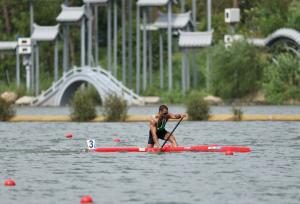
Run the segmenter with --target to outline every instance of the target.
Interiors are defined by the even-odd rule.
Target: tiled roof
[[[179,42],[179,47],[186,48],[196,48],[207,47],[211,45],[212,43],[212,37],[213,31],[201,32],[186,32],[180,31]]]
[[[191,12],[185,12],[187,13],[172,14],[172,28],[175,29],[181,29],[187,26],[190,21],[191,24]],[[155,26],[159,28],[160,29],[167,29],[168,27],[168,15],[164,13],[159,13],[159,17],[158,18],[153,24]]]
[[[138,0],[137,5],[140,6],[162,6],[167,5],[168,2],[171,1],[171,0]],[[172,0],[174,3],[178,3],[177,2],[176,0]]]
[[[5,41],[3,42],[4,41],[0,42],[0,50],[15,50],[17,46],[17,41]]]
[[[109,2],[109,0],[83,0],[83,2],[87,4],[87,3],[94,4],[105,4]]]
[[[56,20],[59,22],[77,22],[84,16],[85,12],[85,7],[84,5],[80,7],[68,7],[62,4],[61,6],[62,10],[58,16],[57,16]]]
[[[147,31],[157,31],[158,30],[158,26],[157,28],[154,24],[147,24],[145,27]],[[140,25],[140,30],[143,30],[144,28],[143,24]]]
[[[34,27],[33,32],[31,36],[31,39],[38,41],[51,41],[55,40],[59,32],[59,25],[53,26],[40,26],[36,24],[34,24]]]

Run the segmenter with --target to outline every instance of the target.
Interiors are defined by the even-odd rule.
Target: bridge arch
[[[89,73],[82,72],[78,72],[78,73],[73,75],[70,79],[66,81],[58,91],[56,99],[55,104],[59,106],[63,105],[67,105],[77,89],[84,83],[88,83],[92,85],[97,91],[101,99],[103,102],[106,98],[106,92],[103,87],[95,78],[95,76],[93,76]]]
[[[104,93],[102,89],[99,89],[99,86],[96,85],[94,81],[89,78],[84,76],[80,76],[75,78],[71,81],[65,84],[60,91],[58,96],[57,99],[58,100],[56,103],[61,106],[69,104],[70,100],[74,95],[76,91],[80,88],[80,86],[86,83],[90,84],[91,85],[96,89],[101,100],[102,101],[104,101],[105,100],[103,96],[104,96]]]
[[[276,62],[276,57],[278,54],[287,52],[292,54],[300,58],[300,32],[294,29],[288,28],[281,28],[270,34],[268,37],[260,39],[256,38],[248,39],[248,41],[256,46],[261,47],[267,47],[268,51],[268,52],[272,54],[272,60]]]
[[[113,93],[118,95],[128,102],[128,104],[134,104],[139,105],[144,104],[144,100],[142,98],[126,87],[108,72],[100,67],[79,67],[71,69],[67,72],[47,90],[37,97],[35,99],[32,104],[38,106],[42,105],[51,106],[56,106],[65,105],[69,102],[70,98],[79,87],[82,83],[88,83],[92,85],[97,91],[100,97],[102,102],[105,101],[109,94]]]
[[[267,46],[271,46],[280,41],[288,41],[293,43],[298,46],[300,46],[300,33],[296,30],[288,28],[282,28],[280,29],[279,29],[274,32],[265,39],[265,45]]]
[[[273,63],[278,63],[277,60],[278,54],[285,53],[289,53],[299,58],[300,58],[300,33],[296,30],[288,28],[281,28],[283,29],[279,29],[270,35],[266,38],[265,39],[265,44],[268,48],[269,51],[272,55],[272,59]]]

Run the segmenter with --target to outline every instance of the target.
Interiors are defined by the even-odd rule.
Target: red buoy
[[[84,203],[92,203],[93,201],[92,197],[88,195],[84,196],[80,199],[82,200],[79,202],[83,204]]]
[[[67,133],[65,136],[65,137],[70,139],[71,137],[72,139],[73,135],[72,133]]]
[[[15,186],[16,185],[15,181],[11,179],[7,179],[6,181],[5,179],[4,185],[7,186]]]
[[[121,139],[119,138],[115,138],[113,141],[117,143],[120,143],[121,141]]]
[[[233,152],[231,151],[227,151],[226,150],[225,155],[233,155]]]

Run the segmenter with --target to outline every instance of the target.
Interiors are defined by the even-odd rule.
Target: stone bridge
[[[144,104],[143,98],[142,98],[126,87],[119,81],[107,71],[100,67],[75,67],[64,74],[58,81],[54,82],[52,86],[45,91],[41,91],[43,92],[33,100],[32,105],[37,106],[59,106],[68,104],[71,98],[74,94],[77,89],[84,83],[88,83],[92,85],[97,91],[102,101],[105,101],[110,94],[116,94],[122,97],[127,101],[129,105],[139,105]]]
[[[250,42],[257,46],[271,46],[281,40],[287,40],[291,42],[296,45],[300,46],[300,32],[294,29],[286,28],[281,28],[272,33],[268,36],[265,38],[260,39],[256,38],[253,38],[248,41]]]

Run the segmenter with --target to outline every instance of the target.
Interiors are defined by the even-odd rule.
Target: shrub
[[[126,100],[125,100],[117,95],[118,94],[110,94],[106,100],[105,100],[103,105],[104,109],[103,113],[107,121],[125,121],[125,120],[127,116],[127,112],[128,108]]]
[[[286,53],[277,55],[276,62],[271,64],[265,69],[265,80],[264,87],[266,95],[268,102],[277,104],[281,104],[288,100],[293,99],[300,100],[300,92],[299,88],[300,84],[300,66],[299,57]]]
[[[1,83],[0,84],[0,93],[8,91],[15,92],[17,94],[18,98],[23,96],[26,95],[33,95],[33,93],[30,93],[32,92],[26,90],[26,85],[24,83],[20,83],[20,86],[15,85],[17,84],[12,83],[8,85]]]
[[[177,104],[182,102],[183,96],[180,90],[174,90],[166,92],[163,94],[162,95],[161,99],[163,103],[170,104]]]
[[[262,64],[258,54],[255,48],[251,45],[245,42],[235,42],[231,47],[226,49],[222,42],[213,49],[212,57],[213,61],[212,60],[211,81],[211,90],[214,95],[219,96],[225,99],[230,99],[239,98],[247,95],[256,91],[259,87],[259,81],[262,75]]]
[[[188,96],[186,101],[185,103],[187,108],[187,112],[190,120],[207,120],[209,116],[210,110],[210,108],[208,102],[203,99],[203,95],[199,93],[195,92],[191,92]]]
[[[28,93],[30,92],[26,90],[26,88],[25,84],[23,85],[22,83],[20,86],[16,88],[16,93],[18,97],[21,97],[27,95],[33,95],[30,93]]]
[[[13,107],[11,103],[9,103],[1,97],[0,98],[0,121],[6,121],[13,117],[15,114],[15,109],[14,111]]]
[[[89,95],[89,97],[94,101],[92,102],[96,105],[101,105],[102,103],[100,96],[97,90],[93,86],[89,85],[86,89],[87,95]]]
[[[71,110],[72,108],[71,119],[74,121],[89,121],[95,118],[96,116],[96,110],[95,105],[92,98],[90,97],[89,93],[84,90],[80,90],[82,89],[76,91],[74,96],[71,101]]]
[[[240,109],[242,108],[236,107],[232,107],[232,111],[234,118],[235,121],[241,121],[243,113],[244,112]]]

